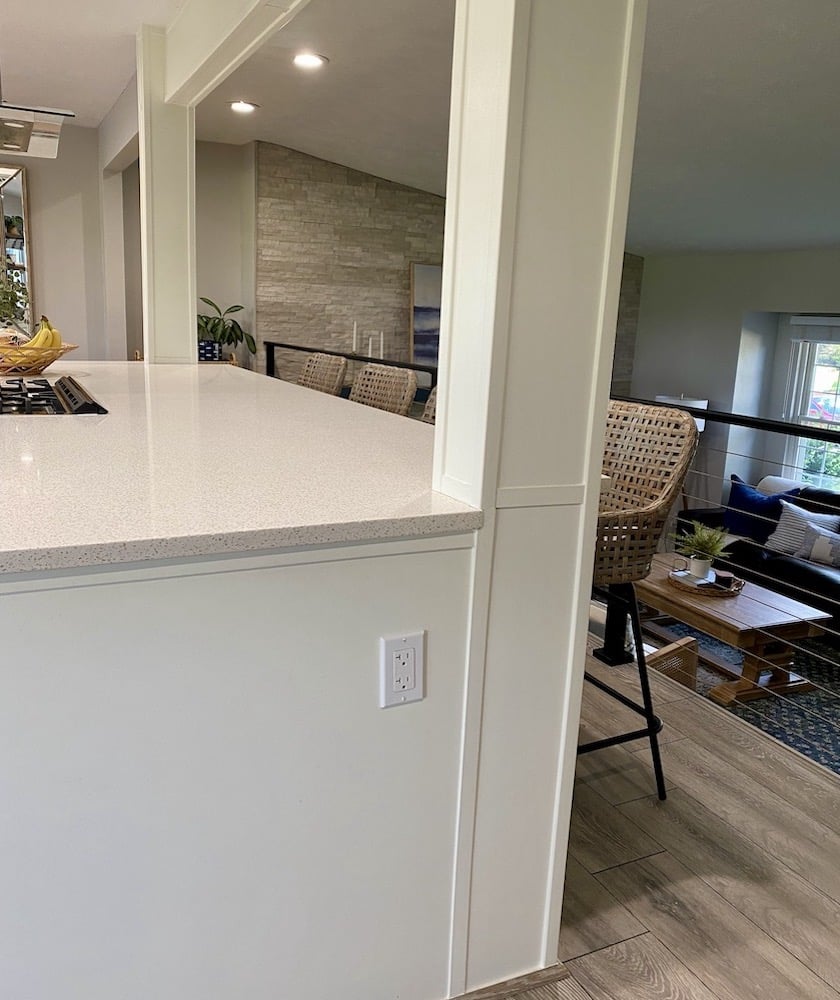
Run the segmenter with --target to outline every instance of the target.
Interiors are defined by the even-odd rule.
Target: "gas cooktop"
[[[0,415],[18,415],[29,414],[33,415],[92,414],[105,414],[109,412],[100,404],[72,377],[65,376],[56,380],[54,384],[43,378],[28,378],[22,377],[0,379]]]

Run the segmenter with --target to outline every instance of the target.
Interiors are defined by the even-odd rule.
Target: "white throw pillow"
[[[840,566],[840,534],[821,527],[811,525],[806,529],[802,547],[795,552],[796,557],[802,558],[814,562],[835,567]]]
[[[782,511],[777,528],[767,539],[766,546],[769,550],[779,553],[793,555],[803,547],[806,529],[811,525],[824,528],[836,533],[840,527],[840,515],[830,514],[819,514],[804,510],[784,500],[780,500]]]

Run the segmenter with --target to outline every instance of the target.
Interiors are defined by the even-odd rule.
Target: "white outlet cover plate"
[[[425,695],[425,631],[414,632],[381,637],[379,641],[379,707],[383,708],[399,706],[422,700]],[[398,655],[409,649],[414,649],[414,687],[408,689],[395,682],[395,667]]]

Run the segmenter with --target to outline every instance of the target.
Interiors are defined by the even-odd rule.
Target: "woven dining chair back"
[[[421,420],[428,423],[434,424],[436,417],[436,398],[437,386],[431,389],[421,416]]]
[[[297,381],[299,385],[333,395],[338,395],[344,383],[347,366],[347,359],[320,353],[314,353],[308,357]]]
[[[594,575],[594,584],[603,585],[632,582],[645,578],[648,574],[671,508],[679,495],[697,446],[698,435],[694,418],[683,411],[665,407],[610,400],[608,413],[602,472],[610,478],[610,483],[600,496]]]
[[[414,399],[417,385],[416,376],[412,370],[376,364],[367,364],[361,370],[354,380],[349,397],[351,401],[406,416]]]

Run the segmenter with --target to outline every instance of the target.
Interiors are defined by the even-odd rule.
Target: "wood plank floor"
[[[522,1000],[840,1000],[840,779],[671,681],[658,676],[652,679],[657,709],[666,724],[662,753],[669,793],[666,803],[656,799],[648,749],[640,742],[579,757],[559,956],[572,977],[520,994]],[[590,685],[585,685],[581,740],[596,739],[638,721]],[[609,668],[590,660],[592,672],[612,678],[623,673],[621,688],[632,690],[633,667]]]

